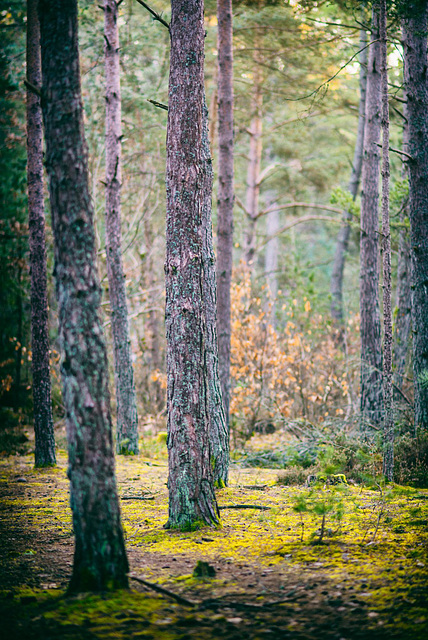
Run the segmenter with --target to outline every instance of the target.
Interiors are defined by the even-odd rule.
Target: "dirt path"
[[[374,491],[351,489],[345,497],[345,515],[336,532],[321,545],[312,545],[309,534],[320,526],[315,516],[304,516],[304,537],[301,543],[301,519],[292,509],[297,497],[306,491],[302,488],[286,488],[275,485],[275,471],[233,469],[231,487],[219,492],[219,505],[226,507],[250,504],[268,509],[223,509],[221,529],[184,533],[163,530],[167,512],[166,467],[161,460],[156,467],[138,457],[118,460],[118,478],[131,572],[195,603],[189,607],[157,594],[132,580],[132,591],[106,598],[89,596],[72,599],[63,597],[72,567],[73,543],[65,455],[59,455],[59,469],[33,470],[31,456],[16,456],[0,460],[0,589],[0,637],[11,638],[158,638],[162,639],[267,638],[327,639],[400,638],[424,639],[428,636],[427,579],[428,556],[427,541],[428,491],[405,490],[382,500]],[[213,577],[193,577],[193,571],[198,561],[206,562],[216,571]],[[327,523],[331,534],[334,522]]]

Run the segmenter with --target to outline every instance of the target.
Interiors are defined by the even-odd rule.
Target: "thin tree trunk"
[[[275,327],[276,300],[278,293],[278,280],[277,276],[278,266],[279,242],[278,231],[280,227],[279,222],[279,211],[269,210],[269,206],[267,206],[268,210],[266,217],[266,234],[269,239],[266,244],[265,255],[265,269],[268,292],[269,300],[269,322]]]
[[[338,234],[330,284],[331,298],[331,314],[338,328],[343,329],[344,314],[343,305],[343,285],[344,271],[351,229],[350,221],[352,220],[352,215],[349,211],[345,211],[343,217],[344,222]],[[354,201],[357,196],[361,174],[363,158],[367,77],[367,68],[368,48],[362,50],[359,57],[360,65],[359,88],[360,92],[358,124],[351,175],[348,187]],[[366,30],[360,29],[360,49],[367,44]],[[340,341],[343,342],[343,334]]]
[[[46,255],[45,242],[45,225],[43,179],[43,129],[40,99],[33,91],[27,89],[27,170],[30,248],[32,359],[33,392],[35,443],[35,467],[42,467],[56,465],[54,429],[52,413],[49,350]],[[40,32],[38,17],[38,0],[27,0],[27,79],[32,86],[40,88],[42,83],[41,77]]]
[[[360,269],[361,361],[361,411],[363,420],[373,424],[380,424],[383,415],[382,382],[381,330],[379,304],[379,245],[378,241],[379,227],[378,201],[379,197],[379,146],[381,123],[381,90],[379,30],[379,16],[376,5],[373,10],[371,45],[368,60],[364,154],[362,176]]]
[[[233,264],[233,207],[234,203],[233,122],[233,85],[232,4],[231,0],[218,0],[217,6],[218,28],[218,126],[219,148],[218,177],[218,189],[217,264],[217,320],[219,371],[226,423],[229,427],[230,389],[231,316],[231,300],[230,296]]]
[[[203,289],[207,336],[206,341],[206,362],[208,371],[209,389],[210,431],[211,465],[213,469],[214,484],[218,487],[223,487],[228,485],[229,459],[229,434],[228,421],[226,420],[219,373],[219,365],[217,331],[217,290],[215,257],[213,245],[211,211],[213,174],[208,135],[208,112],[205,108],[203,127],[202,152],[202,158],[205,164],[205,170],[210,179],[210,188],[205,190],[202,212],[204,229],[203,240],[203,268],[204,272]]]
[[[39,7],[43,77],[42,104],[46,144],[46,164],[48,171],[55,258],[56,287],[59,310],[59,331],[62,359],[61,369],[68,439],[70,494],[75,540],[74,566],[69,591],[107,590],[128,585],[127,573],[128,567],[122,530],[114,467],[114,455],[111,425],[107,356],[100,314],[101,293],[96,266],[93,208],[89,191],[87,149],[84,138],[83,117],[80,82],[77,25],[77,0],[40,0]]]
[[[106,80],[106,248],[109,295],[111,307],[117,412],[117,430],[116,449],[118,453],[129,454],[138,453],[138,421],[128,322],[128,315],[121,245],[121,224],[120,201],[121,179],[121,114],[120,69],[118,18],[118,5],[116,0],[104,0],[104,11],[105,60]]]
[[[409,151],[412,159],[409,163],[409,200],[411,235],[411,287],[413,342],[413,362],[415,397],[415,426],[428,430],[428,209],[428,96],[427,73],[427,46],[428,4],[425,0],[411,16],[403,21],[403,32],[404,63],[409,129]]]
[[[411,323],[411,298],[410,293],[411,282],[410,278],[411,272],[410,250],[409,231],[404,227],[405,218],[409,216],[408,198],[400,213],[400,222],[402,226],[399,231],[399,239],[397,273],[396,307],[394,311],[395,320],[393,340],[394,368],[393,380],[395,388],[402,389],[408,349]],[[408,125],[407,104],[403,104],[403,113],[405,117],[403,128],[403,152],[409,153]],[[408,177],[407,162],[403,162],[402,178]],[[396,400],[401,400],[398,394]]]
[[[145,334],[145,346],[148,353],[148,359],[151,372],[158,371],[163,367],[159,337],[159,324],[160,320],[158,311],[152,308],[148,313],[144,328]],[[144,234],[146,250],[145,259],[141,260],[144,271],[144,276],[145,288],[149,291],[154,291],[156,287],[155,269],[152,254],[154,240],[154,236],[151,219],[144,219]],[[164,394],[160,386],[160,382],[157,378],[156,380],[150,380],[147,385],[152,394],[151,402],[157,412],[164,408]]]
[[[254,70],[252,116],[249,133],[250,133],[250,140],[249,159],[247,171],[247,178],[246,201],[245,206],[247,217],[247,226],[245,231],[244,248],[244,260],[251,271],[256,251],[256,228],[259,205],[260,183],[260,174],[262,150],[262,107],[263,101],[260,72],[256,54],[254,62],[255,66]]]
[[[169,515],[167,527],[190,529],[206,524],[216,524],[220,519],[214,491],[210,441],[210,382],[207,364],[207,342],[211,328],[207,326],[205,303],[206,218],[209,214],[206,210],[212,186],[212,170],[207,141],[204,89],[204,21],[202,0],[172,0],[170,31],[171,40],[167,148],[167,169],[166,288],[167,367],[168,391]]]
[[[389,149],[389,114],[388,91],[387,46],[387,15],[386,0],[380,0],[379,7],[381,58],[382,125],[382,249],[383,271],[383,324],[384,328],[383,345],[383,398],[384,410],[383,431],[384,441],[383,464],[383,472],[387,480],[392,481],[393,476],[394,454],[393,444],[394,440],[394,425],[392,375],[392,317],[391,294],[391,246],[389,212],[389,190],[390,172]]]

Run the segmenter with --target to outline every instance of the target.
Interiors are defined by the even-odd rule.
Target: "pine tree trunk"
[[[247,171],[247,180],[246,199],[245,206],[247,218],[247,226],[245,231],[244,248],[244,259],[250,270],[252,270],[256,249],[256,227],[259,210],[260,176],[262,149],[262,107],[263,101],[260,72],[258,66],[257,56],[255,56],[255,64],[253,84],[253,93],[252,116],[249,133],[250,133],[250,140],[249,159]]]
[[[394,312],[395,319],[393,341],[394,367],[393,381],[395,388],[402,389],[407,357],[411,323],[411,283],[410,276],[411,270],[409,232],[404,226],[405,218],[409,216],[408,200],[400,212],[400,222],[398,254],[397,275],[396,306]],[[409,154],[408,126],[407,105],[403,103],[403,113],[405,119],[403,127],[403,151]],[[403,168],[402,173],[403,177],[408,176],[407,162],[403,162]],[[401,401],[402,397],[397,394],[396,400]]]
[[[212,170],[207,141],[206,114],[204,91],[204,21],[202,0],[172,0],[170,31],[171,40],[167,148],[167,173],[166,288],[167,371],[168,385],[169,519],[166,527],[190,529],[205,524],[213,524],[219,522],[219,513],[214,492],[213,470],[211,464],[210,429],[210,382],[208,369],[210,332],[216,328],[208,326],[205,302],[206,289],[207,229],[206,223],[212,184]]]
[[[116,448],[118,453],[129,454],[138,453],[138,421],[128,322],[128,315],[124,274],[122,261],[120,196],[121,184],[121,111],[119,42],[118,19],[118,6],[116,0],[104,0],[104,11],[105,60],[106,80],[106,249],[110,304],[111,308],[115,378],[117,409],[117,431]]]
[[[35,442],[35,467],[56,465],[54,429],[52,413],[49,350],[46,253],[45,244],[45,225],[43,179],[43,129],[40,99],[32,90],[27,90],[27,168],[30,256],[31,288],[32,369]],[[33,87],[41,88],[40,32],[37,8],[38,0],[27,0],[27,80]]]
[[[213,246],[211,211],[212,198],[212,166],[208,135],[208,112],[205,108],[203,127],[202,154],[207,176],[211,174],[210,182],[211,186],[203,194],[204,199],[202,211],[204,228],[203,243],[203,268],[204,272],[203,289],[207,336],[206,341],[206,362],[208,371],[209,391],[210,435],[211,463],[215,487],[226,487],[228,483],[229,461],[229,430],[224,408],[219,372],[219,364],[217,334],[217,291],[215,257]]]
[[[218,127],[219,149],[218,174],[218,189],[217,264],[217,320],[219,371],[225,415],[227,425],[229,425],[230,387],[231,320],[231,300],[230,296],[233,262],[233,207],[234,203],[233,124],[233,85],[232,4],[231,0],[218,0],[217,6],[218,28]]]
[[[392,481],[393,477],[394,455],[393,443],[394,437],[393,395],[392,380],[392,317],[391,294],[391,246],[389,212],[389,190],[390,172],[389,149],[389,113],[388,90],[387,49],[387,15],[386,0],[380,0],[379,5],[381,60],[382,126],[382,250],[383,272],[383,325],[384,329],[383,342],[383,401],[384,409],[383,432],[384,442],[383,465],[383,472],[387,480]]]
[[[343,327],[344,318],[343,301],[343,285],[344,271],[351,229],[350,223],[353,215],[347,210],[343,215],[343,224],[338,234],[330,284],[331,298],[331,314],[339,330]],[[360,92],[358,124],[351,175],[348,187],[354,201],[357,196],[361,174],[363,158],[367,77],[367,68],[368,48],[362,50],[359,57],[360,65],[359,88]],[[360,34],[360,49],[367,44],[367,38],[365,30],[361,29]],[[343,335],[340,340],[343,342]]]
[[[428,4],[425,0],[411,17],[403,21],[403,39],[405,79],[407,96],[407,106],[409,129],[409,152],[412,158],[409,164],[409,201],[411,236],[411,287],[413,342],[413,362],[415,397],[415,426],[428,430],[428,96],[427,73],[427,46]]]
[[[163,370],[163,360],[160,346],[159,333],[160,323],[159,312],[155,309],[151,309],[147,314],[144,330],[145,344],[145,349],[148,355],[149,370],[152,372]],[[152,255],[154,240],[154,236],[151,219],[145,216],[144,224],[145,255],[141,260],[143,271],[144,285],[148,292],[153,292],[156,288],[155,267]],[[154,406],[155,411],[158,412],[164,409],[164,393],[157,378],[156,380],[148,380],[147,385],[148,392],[150,393],[150,406]]]
[[[364,138],[364,153],[362,175],[360,260],[360,297],[361,367],[361,411],[363,420],[372,424],[380,424],[383,416],[381,333],[379,302],[379,245],[378,241],[379,227],[378,201],[379,197],[379,147],[381,124],[381,98],[380,51],[379,36],[379,16],[375,5],[373,10],[372,33],[368,61],[366,109],[366,118]]]
[[[269,239],[266,244],[265,261],[265,269],[269,300],[269,313],[268,318],[270,323],[275,327],[276,304],[276,300],[278,293],[278,280],[277,276],[278,266],[279,244],[278,232],[280,227],[279,222],[279,212],[274,210],[269,211],[269,198],[267,198],[267,204],[268,212],[266,216],[266,234]]]
[[[54,243],[56,287],[59,311],[59,332],[62,361],[61,369],[68,438],[70,494],[75,540],[74,566],[69,591],[75,592],[126,587],[128,566],[123,539],[114,467],[114,454],[111,427],[107,356],[100,315],[101,291],[97,275],[92,201],[89,193],[87,151],[84,135],[79,66],[77,26],[77,0],[40,0],[39,7],[43,77],[42,104],[46,144],[46,163],[48,174]]]

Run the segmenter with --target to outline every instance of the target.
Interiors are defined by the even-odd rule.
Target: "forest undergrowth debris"
[[[353,485],[277,485],[277,470],[235,467],[231,473],[231,486],[218,491],[219,506],[238,506],[221,511],[222,527],[194,532],[166,531],[163,526],[167,519],[166,458],[158,458],[158,466],[149,466],[142,456],[116,460],[120,495],[150,495],[151,501],[123,500],[122,512],[132,575],[189,601],[212,601],[212,609],[192,614],[184,606],[146,593],[140,604],[141,594],[111,597],[128,600],[121,619],[102,597],[92,596],[70,601],[62,599],[71,569],[73,540],[65,454],[60,452],[58,469],[35,470],[30,455],[4,458],[0,460],[2,555],[2,587],[1,606],[24,618],[31,609],[34,628],[40,630],[42,624],[54,630],[52,637],[127,637],[139,632],[141,637],[178,638],[201,619],[201,638],[232,637],[238,629],[249,638],[262,638],[262,628],[277,627],[297,638],[313,638],[322,631],[325,638],[335,637],[321,625],[336,618],[345,638],[360,638],[358,627],[366,630],[366,636],[424,638],[428,627],[426,590],[428,501],[428,491],[392,485],[387,490]],[[205,562],[215,570],[215,576],[194,576],[196,564]],[[226,621],[240,617],[240,624]],[[247,505],[265,508],[239,509]],[[308,630],[309,617],[315,630]],[[255,621],[256,610],[263,621]]]

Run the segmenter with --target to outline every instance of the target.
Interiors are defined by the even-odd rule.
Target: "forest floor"
[[[287,487],[277,484],[278,470],[232,468],[229,488],[218,490],[222,527],[191,532],[170,531],[162,528],[167,519],[167,461],[160,449],[157,455],[117,458],[117,476],[131,575],[161,586],[171,594],[160,594],[131,578],[131,590],[109,595],[67,597],[65,592],[72,569],[73,541],[65,451],[58,451],[58,468],[39,470],[33,468],[33,455],[11,455],[0,458],[0,639],[82,640],[135,638],[169,640],[260,639],[264,638],[323,639],[406,638],[425,640],[428,636],[428,491],[396,486],[386,492],[360,487],[323,487],[311,491],[303,486]],[[193,576],[198,560],[209,564],[216,575]],[[323,510],[327,511],[325,524],[326,536],[318,545]],[[296,512],[299,504],[313,505],[311,511]]]

